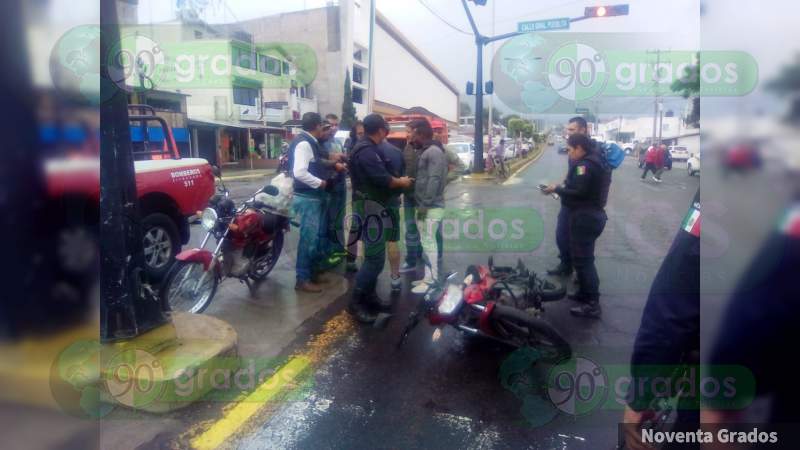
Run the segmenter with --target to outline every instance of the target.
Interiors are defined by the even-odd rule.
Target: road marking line
[[[546,148],[542,148],[538,155],[533,158],[527,163],[517,170],[514,173],[511,177],[502,183],[503,186],[508,185],[511,181],[516,179],[520,173],[524,171],[529,166],[540,159],[545,152]]]
[[[223,416],[212,424],[208,429],[190,440],[191,447],[200,450],[209,450],[216,449],[237,433],[253,418],[273,401],[280,398],[278,393],[289,392],[303,383],[298,383],[312,367],[326,359],[333,345],[346,335],[351,334],[355,327],[354,323],[346,312],[341,312],[326,322],[321,333],[312,337],[305,347],[305,351],[294,356],[284,365],[246,397],[239,399],[223,412]]]
[[[277,394],[294,383],[298,376],[307,370],[310,365],[310,359],[300,356],[292,359],[271,377],[263,383],[254,391],[244,399],[238,402],[235,407],[228,411],[220,420],[216,422],[205,432],[191,441],[192,447],[199,450],[211,450],[220,446],[238,430],[266,404],[275,398]]]

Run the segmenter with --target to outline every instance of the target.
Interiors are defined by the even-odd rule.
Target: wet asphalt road
[[[227,443],[226,447],[249,449],[295,448],[301,449],[416,448],[564,448],[587,449],[612,448],[616,442],[616,425],[621,415],[621,408],[598,407],[578,416],[558,410],[536,387],[527,387],[502,365],[513,354],[503,346],[467,338],[452,328],[445,328],[436,340],[433,327],[422,321],[400,350],[394,348],[407,316],[417,301],[408,284],[415,276],[407,274],[402,294],[396,300],[393,317],[384,328],[358,327],[337,342],[329,356],[314,368],[312,387],[282,403]],[[614,172],[606,229],[597,244],[597,264],[601,279],[603,318],[598,321],[570,317],[568,299],[548,304],[545,317],[572,344],[574,353],[602,367],[618,367],[627,363],[650,284],[700,182],[698,177],[689,177],[678,162],[661,184],[639,181],[640,170],[629,160]],[[559,203],[538,193],[536,184],[563,180],[567,159],[550,147],[538,161],[503,185],[478,185],[461,182],[447,187],[447,206],[482,208],[520,208],[541,218],[541,227],[525,227],[526,238],[535,245],[518,252],[494,251],[496,264],[513,264],[518,257],[538,272],[557,263],[554,230]],[[445,252],[445,269],[463,271],[469,264],[486,263],[488,252],[462,252],[451,249]],[[541,363],[529,366],[528,376],[545,378],[552,368]],[[389,296],[388,274],[385,270],[379,282],[379,294]],[[345,296],[336,303],[345,306]]]

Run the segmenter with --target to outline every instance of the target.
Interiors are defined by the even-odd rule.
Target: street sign
[[[553,19],[549,19],[536,21],[522,22],[518,23],[518,32],[530,32],[554,30],[558,30],[569,29],[570,25],[570,18],[555,18]]]
[[[587,108],[576,108],[575,110],[575,114],[589,114],[589,109]]]

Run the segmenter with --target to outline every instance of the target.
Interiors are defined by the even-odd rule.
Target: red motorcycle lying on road
[[[252,293],[255,283],[264,280],[275,266],[282,250],[285,233],[289,231],[291,222],[289,217],[275,208],[273,199],[282,194],[277,187],[271,185],[263,188],[237,209],[226,187],[221,183],[221,193],[214,196],[209,200],[209,207],[202,212],[201,225],[208,232],[199,247],[184,251],[176,256],[176,261],[161,287],[161,298],[166,310],[201,313],[209,306],[220,282],[226,277],[235,278],[246,284]],[[217,244],[212,252],[204,248],[213,235]]]
[[[483,337],[516,348],[528,346],[538,349],[546,361],[557,362],[571,357],[571,348],[568,342],[548,323],[527,310],[508,304],[510,300],[501,294],[505,287],[494,287],[498,280],[491,276],[491,258],[490,266],[470,267],[466,278],[461,282],[457,280],[457,274],[451,274],[444,282],[431,285],[418,306],[417,310],[411,313],[398,345],[402,345],[424,315],[432,326],[450,325],[468,335]],[[563,289],[551,283],[547,295],[547,299],[554,299],[560,289],[560,296],[564,296]],[[530,299],[541,298],[542,292],[536,293],[530,291]],[[530,286],[536,289],[542,288],[534,283]]]

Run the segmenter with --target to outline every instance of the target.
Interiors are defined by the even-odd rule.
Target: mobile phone
[[[538,188],[541,190],[543,190],[547,188],[548,186],[544,184],[538,184]]]

